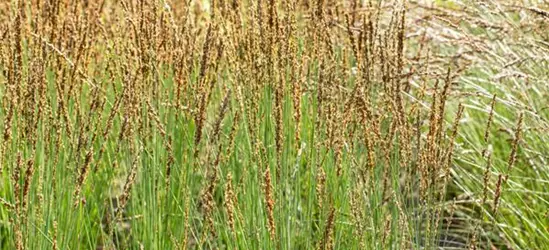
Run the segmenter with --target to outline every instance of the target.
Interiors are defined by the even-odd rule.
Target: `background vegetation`
[[[365,1],[302,0],[234,1],[103,0],[91,1],[39,0],[0,1],[0,249],[500,249],[549,249],[549,221],[548,112],[549,5],[540,1],[469,0]]]

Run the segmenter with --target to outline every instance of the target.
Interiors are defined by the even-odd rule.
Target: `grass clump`
[[[546,71],[547,37],[543,30],[548,6],[498,1],[477,3],[470,1],[193,1],[11,1],[0,2],[0,129],[0,249],[478,249],[528,249],[549,246],[547,222],[546,167]]]

